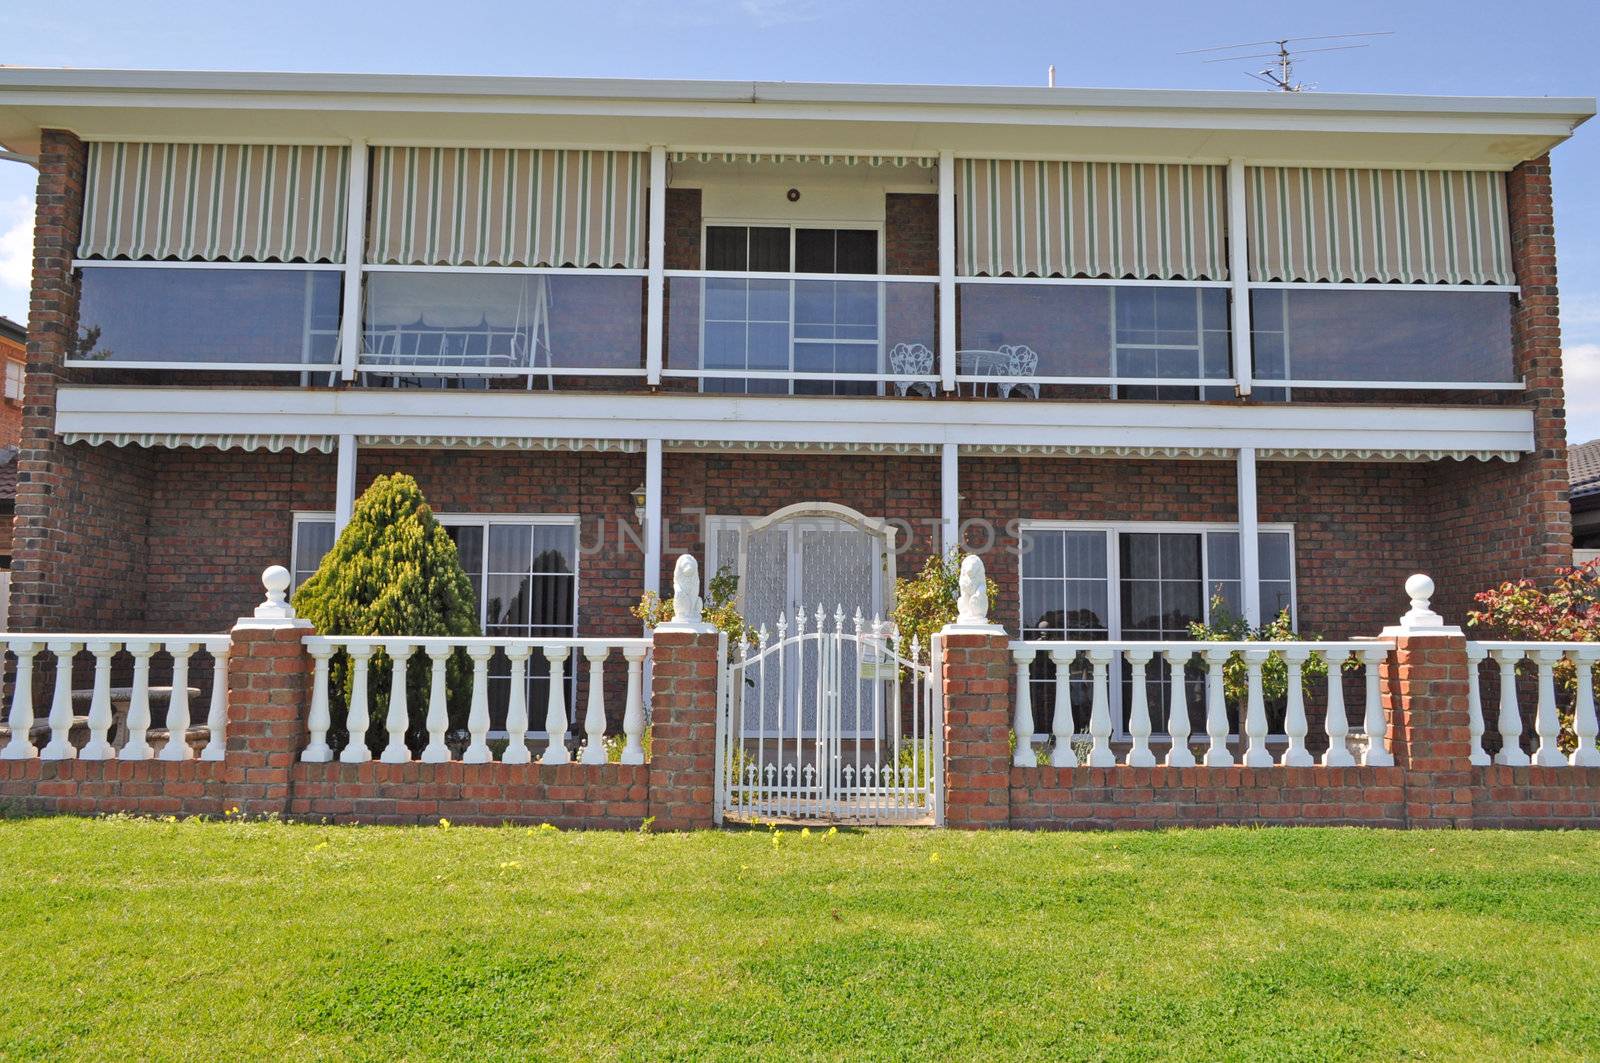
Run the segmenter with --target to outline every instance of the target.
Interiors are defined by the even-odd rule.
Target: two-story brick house
[[[629,608],[681,551],[738,574],[746,614],[758,623],[803,606],[885,609],[895,578],[958,542],[983,553],[1001,592],[994,613],[1015,634],[1174,638],[1219,595],[1254,621],[1288,607],[1302,631],[1369,635],[1395,614],[1395,590],[1413,570],[1432,572],[1447,616],[1493,580],[1548,572],[1571,559],[1548,153],[1593,112],[1593,100],[442,77],[4,70],[0,72],[0,144],[39,159],[39,207],[11,613],[14,629],[213,631],[243,612],[263,565],[312,569],[365,485],[381,472],[411,472],[456,536],[491,634],[633,634]]]

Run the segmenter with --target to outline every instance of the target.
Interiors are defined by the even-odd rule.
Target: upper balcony
[[[1520,390],[1510,330],[1514,298],[1503,173],[1456,171],[1381,171],[917,157],[795,156],[521,149],[267,147],[93,143],[82,241],[79,345],[68,362],[90,383],[113,368],[118,382],[345,387],[604,391],[658,389],[718,394],[1085,401],[1382,400],[1429,402]]]

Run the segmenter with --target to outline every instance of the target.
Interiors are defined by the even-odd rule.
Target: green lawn
[[[750,1058],[1585,1058],[1600,1057],[1600,833],[1428,833],[1280,829],[1077,835],[1006,833],[756,831],[669,836],[510,829],[341,827],[57,818],[0,820],[0,1058]]]

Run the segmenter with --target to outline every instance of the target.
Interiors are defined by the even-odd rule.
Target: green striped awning
[[[645,268],[648,156],[641,152],[572,150],[380,147],[373,149],[367,261],[382,264],[437,265],[614,267]]]
[[[1226,191],[1223,167],[1175,164],[1092,163],[961,158],[957,163],[958,235],[958,273],[962,275],[1065,276],[1153,279],[1226,280]]]
[[[84,214],[79,256],[84,258],[229,261],[340,262],[344,259],[349,149],[331,146],[93,142],[88,149]]]
[[[1458,284],[1515,283],[1510,256],[1505,175],[1495,172],[1253,167],[1247,170],[1250,279],[1256,281],[1445,283]]]

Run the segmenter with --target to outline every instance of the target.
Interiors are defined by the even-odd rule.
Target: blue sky
[[[1043,84],[1047,65],[1054,63],[1061,86],[1253,88],[1242,63],[1206,64],[1183,50],[1288,36],[1390,30],[1365,49],[1307,55],[1298,76],[1323,91],[1404,92],[1464,95],[1595,95],[1600,89],[1594,46],[1600,35],[1600,7],[1591,0],[1549,0],[1519,19],[1502,0],[1348,0],[1338,5],[1313,5],[1181,0],[1016,2],[1012,0],[528,0],[247,2],[175,0],[77,0],[72,4],[12,4],[0,17],[0,59],[11,65],[663,77],[972,84]],[[1597,118],[1553,156],[1571,439],[1600,438],[1600,122]],[[32,170],[0,162],[0,314],[23,320],[29,267]]]

